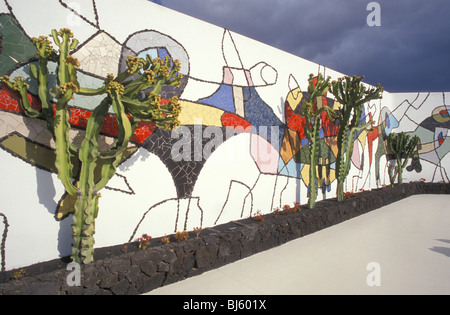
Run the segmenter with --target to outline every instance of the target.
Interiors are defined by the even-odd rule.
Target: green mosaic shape
[[[0,65],[0,76],[7,74],[16,67],[18,63],[25,63],[36,56],[36,50],[27,35],[22,30],[15,19],[9,14],[0,15],[0,26],[1,24],[0,33],[2,38],[1,42]]]
[[[321,158],[324,160],[328,159],[329,163],[330,165],[336,162],[336,158],[333,153],[331,149],[324,139],[320,138],[318,141],[319,158]],[[304,146],[293,156],[295,163],[309,164],[310,165],[311,163],[310,150],[308,146]]]

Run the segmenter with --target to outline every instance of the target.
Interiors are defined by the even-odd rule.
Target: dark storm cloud
[[[162,5],[260,41],[338,71],[351,75],[365,75],[367,82],[373,84],[380,83],[387,90],[393,92],[438,91],[450,91],[450,19],[450,5],[448,0],[380,0],[381,16],[381,26],[368,27],[366,20],[369,13],[366,6],[372,1],[362,0],[180,0],[158,0]]]

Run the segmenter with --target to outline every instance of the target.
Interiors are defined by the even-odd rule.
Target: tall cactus
[[[318,105],[317,99],[324,96],[330,88],[330,78],[324,79],[320,73],[317,77],[310,73],[308,89],[309,97],[308,101],[304,100],[302,106],[301,112],[306,120],[305,129],[305,137],[309,140],[310,158],[309,187],[309,192],[308,207],[314,209],[317,197],[317,165],[319,158],[319,133],[321,126],[321,117],[323,112],[326,111],[328,116],[332,119],[335,119],[335,114],[332,108],[325,106],[318,108],[317,103]]]
[[[30,71],[32,78],[38,80],[38,95],[43,109],[39,110],[32,107],[28,99],[28,86],[23,78],[17,77],[12,83],[6,75],[1,81],[20,95],[22,108],[29,117],[41,117],[47,121],[47,127],[55,140],[56,148],[56,167],[58,171],[58,177],[64,185],[67,193],[77,197],[73,212],[73,233],[72,258],[74,262],[87,264],[93,261],[94,247],[95,220],[98,213],[99,192],[115,174],[116,170],[140,121],[151,121],[161,128],[171,129],[179,125],[178,117],[181,110],[177,97],[173,97],[167,105],[161,105],[160,91],[164,85],[178,85],[181,80],[179,61],[167,58],[163,61],[159,58],[152,59],[149,55],[146,59],[135,57],[128,57],[126,62],[128,69],[116,77],[109,75],[102,88],[92,89],[81,87],[77,79],[78,60],[69,54],[79,45],[69,28],[58,31],[53,30],[51,35],[58,48],[56,52],[47,36],[32,39],[39,55],[39,65],[30,64]],[[70,143],[69,136],[70,125],[69,102],[75,94],[90,96],[106,94],[105,98],[93,111],[87,122],[86,133],[80,147]],[[99,152],[99,138],[102,127],[110,108],[114,111],[118,125],[118,137],[114,145],[106,152]],[[58,62],[57,84],[54,88],[48,86],[48,70],[47,66],[49,61]],[[73,173],[72,157],[77,157],[81,165],[78,175]],[[50,100],[50,90],[57,100],[55,109]],[[96,179],[95,172],[97,165],[100,169],[101,177]],[[144,97],[139,94],[143,91],[150,91]]]
[[[361,123],[361,116],[364,104],[372,100],[383,98],[382,97],[383,88],[379,85],[377,87],[368,89],[362,84],[364,77],[359,77],[355,76],[351,77],[346,76],[331,83],[331,92],[334,96],[336,100],[340,104],[339,113],[340,127],[337,140],[338,150],[336,161],[337,195],[337,199],[340,201],[344,200],[344,182],[349,173],[351,164],[351,159],[353,152],[353,147],[356,133],[367,128],[373,124],[372,120],[364,124]]]
[[[389,167],[389,173],[390,181],[391,185],[394,185],[397,177],[398,184],[402,184],[402,178],[403,170],[406,166],[410,157],[412,157],[419,143],[420,139],[418,136],[411,137],[403,132],[399,134],[393,132],[389,134],[388,141],[389,153],[393,154],[396,161],[395,167],[390,164]]]

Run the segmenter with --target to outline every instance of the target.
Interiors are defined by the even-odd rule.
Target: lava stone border
[[[22,268],[26,273],[20,280],[11,280],[16,270],[0,272],[0,295],[135,295],[149,292],[157,288],[188,278],[233,262],[342,222],[413,195],[422,194],[450,194],[450,184],[414,182],[386,189],[377,189],[356,194],[352,197],[341,202],[331,199],[317,202],[315,210],[302,207],[301,212],[277,215],[269,214],[264,216],[264,221],[258,221],[252,218],[232,222],[203,230],[199,236],[191,232],[187,241],[176,242],[172,236],[170,244],[162,245],[161,239],[152,239],[150,247],[144,250],[139,249],[137,242],[106,248],[96,249],[95,262],[81,267],[81,287],[71,287],[67,285],[67,278],[73,270],[67,270],[68,259],[59,259]]]

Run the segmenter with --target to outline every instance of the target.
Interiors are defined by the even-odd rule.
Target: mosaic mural
[[[48,24],[53,28],[70,26],[80,42],[79,48],[72,53],[80,62],[79,81],[83,86],[100,87],[109,72],[115,75],[124,70],[126,56],[172,57],[181,61],[183,80],[179,87],[166,87],[162,92],[163,99],[178,96],[182,104],[181,126],[173,132],[161,130],[150,123],[142,123],[136,131],[126,157],[102,194],[96,230],[96,247],[102,247],[133,241],[144,233],[155,237],[197,227],[208,227],[253,215],[258,211],[267,213],[278,207],[295,202],[306,203],[308,193],[310,161],[308,143],[304,131],[306,120],[301,114],[302,102],[308,97],[306,81],[310,73],[320,73],[337,78],[343,75],[321,66],[277,50],[234,33],[188,17],[143,0],[126,1],[112,4],[106,0],[67,1],[63,0],[0,0],[0,75],[30,77],[28,65],[36,61],[30,38],[49,33]],[[0,171],[3,177],[1,193],[2,203],[0,211],[1,270],[6,270],[70,254],[72,220],[63,207],[66,193],[56,177],[54,145],[43,120],[29,118],[22,114],[17,96],[5,87],[0,86]],[[391,162],[385,141],[391,132],[403,131],[420,137],[420,147],[408,165],[404,180],[450,181],[446,170],[450,165],[448,131],[450,127],[450,105],[446,104],[447,93],[391,94],[386,91],[383,99],[365,105],[360,123],[372,122],[372,129],[360,131],[355,138],[351,172],[346,181],[346,192],[377,188],[389,183],[388,166]],[[318,170],[318,187],[323,199],[335,197],[336,182],[335,167],[339,121],[333,121],[324,114],[321,121]],[[75,127],[71,137],[75,142],[84,131],[89,114],[102,99],[77,95],[71,102],[70,123]],[[117,136],[117,124],[112,113],[104,121],[102,145],[107,148]],[[136,19],[135,23],[118,23],[116,12],[140,15],[146,19]],[[30,84],[29,97],[34,106],[38,106],[37,87]],[[332,95],[323,95],[321,106],[337,107]],[[49,64],[50,80],[56,81],[56,65]],[[28,19],[28,11],[35,11],[42,19]],[[162,22],[169,19],[178,21],[177,27]],[[190,35],[182,31],[183,27],[191,27]],[[27,198],[23,198],[22,191],[29,191]],[[30,222],[40,222],[39,227]],[[132,11],[138,6],[139,12]]]

